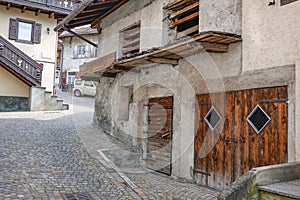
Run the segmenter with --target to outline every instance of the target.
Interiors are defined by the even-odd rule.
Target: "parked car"
[[[79,97],[84,95],[95,96],[96,94],[96,83],[92,81],[88,81],[79,79],[75,79],[74,84],[73,92],[76,97]]]

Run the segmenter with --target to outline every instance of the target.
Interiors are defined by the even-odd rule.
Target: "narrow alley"
[[[0,118],[1,127],[0,136],[0,199],[215,199],[219,193],[193,184],[179,182],[163,175],[143,169],[132,169],[124,172],[116,167],[103,153],[99,153],[101,149],[113,149],[117,151],[122,148],[117,142],[107,136],[97,128],[92,126],[93,106],[94,99],[90,97],[74,97],[66,93],[60,93],[65,101],[71,104],[69,111],[51,112],[35,112],[1,113]]]

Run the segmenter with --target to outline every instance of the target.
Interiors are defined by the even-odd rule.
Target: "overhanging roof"
[[[85,25],[90,24],[92,25],[92,28],[96,28],[96,25],[99,24],[102,19],[110,14],[127,2],[129,1],[127,0],[85,0],[74,11],[60,22],[53,30],[57,31],[64,27],[71,29],[76,27]]]

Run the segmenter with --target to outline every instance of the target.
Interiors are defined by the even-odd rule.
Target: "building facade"
[[[218,189],[224,188],[252,168],[256,167],[296,161],[300,161],[299,108],[299,61],[300,55],[298,30],[300,26],[297,12],[300,8],[300,1],[277,1],[273,4],[268,1],[259,1],[225,0],[220,1],[196,0],[145,0],[141,1],[116,1],[117,7],[112,5],[110,12],[100,14],[88,22],[102,31],[99,35],[98,59],[81,66],[80,75],[84,78],[93,78],[99,80],[96,99],[95,120],[106,132],[116,137],[129,145],[142,149],[143,166],[170,175],[194,181],[200,184]],[[89,10],[102,2],[91,2],[80,14],[87,17]],[[65,18],[64,24],[75,24],[75,18]]]
[[[57,33],[52,30],[61,19],[71,12],[77,4],[75,2],[59,0],[53,1],[47,3],[43,1],[36,0],[28,1],[12,1],[8,0],[0,2],[1,39],[1,44],[3,48],[1,59],[1,82],[0,95],[2,99],[1,104],[4,111],[17,110],[29,110],[28,103],[30,96],[30,90],[32,86],[44,87],[46,91],[53,92],[54,76],[56,63]]]
[[[60,67],[61,77],[61,81],[60,85],[63,87],[73,84],[75,78],[78,77],[79,70],[79,66],[86,63],[90,62],[97,58],[97,52],[98,48],[92,45],[87,43],[81,39],[71,34],[65,31],[58,36],[61,41],[59,44],[62,51],[60,56],[62,60],[58,64]],[[80,35],[93,43],[98,44],[98,33],[97,29],[91,29],[89,25],[84,27],[79,27],[72,30],[76,33]]]

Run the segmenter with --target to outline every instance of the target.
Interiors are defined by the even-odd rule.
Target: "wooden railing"
[[[28,1],[35,2],[47,5],[47,6],[51,6],[56,7],[68,9],[72,10],[78,6],[80,1],[74,2],[76,1],[60,0],[30,0]]]
[[[22,51],[20,50],[9,42],[4,38],[0,35],[0,62],[2,62],[5,66],[10,68],[12,71],[28,81],[33,85],[36,86],[40,86],[41,84],[41,79],[42,69],[41,65],[34,60]]]

